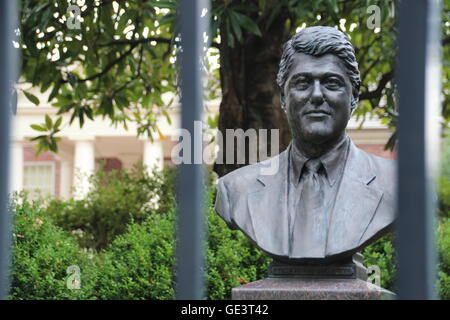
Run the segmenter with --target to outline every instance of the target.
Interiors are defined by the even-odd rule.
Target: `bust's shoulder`
[[[364,153],[366,158],[369,162],[369,166],[371,170],[375,173],[378,184],[393,186],[395,186],[397,175],[397,161],[394,159],[384,158],[367,152],[363,150],[359,149],[361,153]]]
[[[382,174],[393,174],[396,172],[397,166],[397,162],[395,159],[385,158],[363,151],[367,154],[371,161],[371,163],[375,170]]]
[[[263,164],[260,161],[259,163],[251,164],[237,169],[219,178],[218,183],[224,185],[228,188],[233,190],[240,189],[246,190],[246,187],[251,184],[255,183],[260,173]]]
[[[260,162],[242,167],[231,172],[218,179],[218,184],[226,187],[226,189],[241,192],[248,191],[254,184],[259,184],[258,179],[259,177],[263,176],[265,171],[267,172],[267,168],[276,167],[280,169],[281,166],[279,164],[286,160],[287,153],[285,151],[275,156]],[[281,170],[277,170],[276,174],[282,171]],[[278,163],[275,166],[274,163]]]

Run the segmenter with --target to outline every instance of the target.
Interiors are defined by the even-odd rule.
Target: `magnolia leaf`
[[[34,95],[26,91],[23,91],[25,95],[29,101],[36,105],[39,105],[40,104],[40,100]]]
[[[35,130],[37,131],[44,132],[48,131],[47,129],[39,125],[33,124],[31,124],[30,127]]]
[[[45,117],[45,122],[47,129],[51,129],[53,125],[53,124],[52,120],[48,114],[46,114]]]

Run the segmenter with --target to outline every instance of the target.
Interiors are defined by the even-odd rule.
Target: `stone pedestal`
[[[269,267],[269,277],[264,279],[249,283],[232,289],[232,300],[366,300],[395,299],[395,294],[391,292],[366,281],[367,279],[367,271],[362,262],[362,255],[357,253],[346,261],[330,264],[310,264],[294,265],[276,261],[272,262]]]
[[[291,278],[266,278],[238,287],[232,289],[232,299],[235,300],[367,300],[390,299],[395,299],[395,295],[391,292],[359,279],[313,279]]]

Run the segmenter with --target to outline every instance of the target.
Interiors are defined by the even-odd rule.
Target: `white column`
[[[82,199],[86,196],[88,192],[90,187],[89,176],[94,172],[95,166],[95,161],[94,142],[91,140],[87,140],[83,141],[75,141],[74,164],[74,180],[73,178],[74,186],[74,198],[78,199]]]
[[[151,171],[154,167],[155,166],[159,169],[163,169],[164,157],[163,146],[161,141],[156,141],[152,142],[148,141],[144,141],[143,158],[144,165],[146,165],[148,169],[149,173],[151,173]]]
[[[10,165],[10,187],[9,185],[10,192],[23,190],[23,182],[24,176],[23,178],[24,164],[24,158],[23,143],[16,141],[11,142]]]
[[[71,165],[69,161],[64,159],[61,159],[61,163],[60,184],[60,197],[66,199],[70,198],[71,194],[72,178],[71,180],[72,173],[72,169]]]

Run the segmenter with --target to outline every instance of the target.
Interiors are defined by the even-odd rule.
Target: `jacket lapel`
[[[326,254],[331,255],[354,249],[358,246],[363,235],[369,224],[373,218],[377,208],[383,195],[383,192],[370,184],[376,177],[376,173],[372,167],[370,158],[365,153],[359,150],[351,141],[346,165],[336,198],[334,208],[330,219]]]

